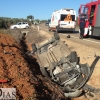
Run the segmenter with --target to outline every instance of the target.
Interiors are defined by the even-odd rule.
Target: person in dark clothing
[[[80,19],[80,39],[82,39],[84,34],[85,21],[85,16],[83,14],[82,17]]]

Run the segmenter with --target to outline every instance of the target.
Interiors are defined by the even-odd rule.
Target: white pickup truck
[[[18,22],[17,24],[10,26],[10,29],[14,29],[21,28],[25,28],[23,29],[29,28],[29,26],[27,22]]]

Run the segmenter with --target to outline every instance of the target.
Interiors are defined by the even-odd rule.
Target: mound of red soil
[[[6,34],[0,34],[0,80],[7,80],[7,82],[5,83],[0,83],[0,88],[12,88],[12,87],[16,88],[17,94],[17,99],[20,100],[63,100],[61,99],[65,100],[65,97],[64,97],[62,92],[58,87],[57,85],[53,83],[48,79],[42,76],[40,71],[39,68],[38,63],[37,63],[35,58],[32,57],[34,56],[29,56],[26,54],[25,53],[27,50],[27,44],[26,46],[25,41],[21,40],[19,45],[16,43],[14,38]]]
[[[18,98],[23,99],[23,98],[26,99],[34,94],[35,94],[35,90],[31,84],[30,86],[29,79],[29,70],[27,62],[26,62],[21,54],[21,52],[19,46],[14,40],[13,38],[8,35],[2,34],[0,34],[0,44],[1,42],[0,49],[0,80],[4,80],[5,79],[9,81],[9,82],[1,84],[0,83],[0,87],[4,88],[5,86],[5,88],[8,87],[15,87],[17,90]]]

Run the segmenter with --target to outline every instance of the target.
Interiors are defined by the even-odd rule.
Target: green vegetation
[[[22,22],[20,21],[24,22],[23,21],[27,22],[29,20],[27,19],[19,18],[21,19],[16,18],[12,18],[4,17],[0,17],[0,28],[5,28],[5,29],[9,28],[10,25],[15,24],[18,22]]]
[[[42,23],[46,22],[48,20],[42,20],[36,19],[34,20],[34,16],[30,15],[25,18],[27,19],[21,18],[14,18],[4,17],[0,17],[0,29],[4,28],[7,29],[12,25],[17,23],[18,22],[28,22],[30,24],[28,25],[34,24],[34,21],[36,21]]]

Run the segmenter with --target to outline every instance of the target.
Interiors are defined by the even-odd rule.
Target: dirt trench
[[[35,90],[37,90],[37,93],[40,95],[37,96],[38,100],[44,100],[42,99],[51,100],[60,100],[65,99],[64,95],[62,91],[55,83],[51,82],[52,81],[47,78],[43,76],[42,75],[40,71],[39,66],[34,56],[36,55],[30,56],[26,54],[25,54],[28,50],[27,41],[25,41],[27,37],[25,36],[21,39],[20,43],[22,50],[25,55],[24,58],[27,62],[29,64],[29,68],[32,73],[33,74],[36,79],[37,77],[38,83],[38,84],[39,85],[35,86]],[[40,94],[41,95],[45,96],[41,98]],[[35,65],[35,68],[33,68],[33,65]],[[41,42],[41,39],[40,40]],[[55,94],[56,93],[58,94]]]
[[[0,87],[5,88],[12,88],[12,87],[16,88],[17,94],[16,92],[17,97],[16,95],[17,100],[67,100],[69,99],[65,98],[63,93],[61,89],[54,83],[49,79],[44,77],[41,73],[39,69],[39,66],[34,56],[35,55],[31,56],[27,55],[26,51],[27,52],[29,48],[29,46],[27,46],[27,37],[20,38],[18,41],[18,36],[17,39],[12,38],[17,36],[16,35],[17,34],[13,34],[13,37],[9,35],[0,33],[0,38],[0,73],[0,79],[3,80],[7,80],[7,82],[5,83],[0,82]],[[35,39],[31,37],[32,40],[28,39],[32,42],[29,42],[29,44],[35,41]],[[32,35],[34,32],[30,34]],[[17,35],[20,34],[19,32]]]

